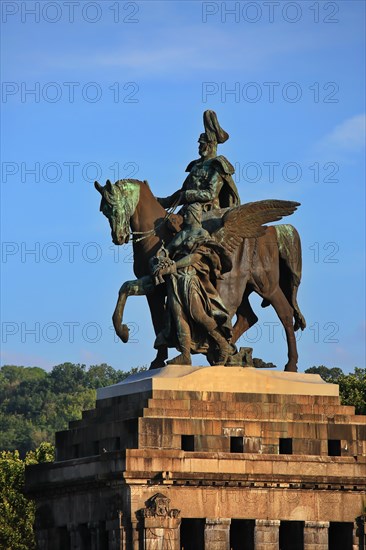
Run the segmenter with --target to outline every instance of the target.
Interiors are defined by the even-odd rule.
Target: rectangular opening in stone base
[[[331,456],[341,456],[341,441],[339,440],[335,440],[331,439],[333,440],[328,440],[328,455]]]
[[[230,528],[230,550],[255,550],[254,541],[255,520],[233,519],[232,518]]]
[[[244,451],[244,437],[232,436],[230,438],[230,452],[233,453],[243,453]]]
[[[195,450],[194,445],[194,435],[182,435],[181,438],[181,448],[183,451],[192,452]]]
[[[281,521],[279,531],[279,548],[282,550],[304,550],[304,521]]]
[[[182,518],[180,530],[180,550],[204,550],[204,537],[205,521],[204,519],[188,518]]]
[[[353,550],[353,523],[349,522],[331,522],[329,526],[328,537],[328,550]]]
[[[292,442],[292,438],[280,438],[279,441],[279,454],[292,454],[293,452]]]

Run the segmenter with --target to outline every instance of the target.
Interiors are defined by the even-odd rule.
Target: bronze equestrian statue
[[[192,169],[181,190],[175,194],[169,204],[183,204],[183,211],[177,215],[167,212],[161,205],[166,199],[155,199],[147,183],[136,180],[121,180],[112,185],[108,180],[105,187],[96,182],[95,186],[102,196],[100,209],[110,222],[113,242],[118,245],[128,242],[131,230],[133,241],[135,281],[128,281],[122,285],[113,318],[113,322],[116,332],[125,343],[128,339],[128,328],[122,322],[123,311],[128,295],[147,295],[156,336],[157,355],[150,368],[164,367],[167,357],[167,345],[182,351],[176,362],[188,362],[190,353],[203,351],[211,364],[224,363],[228,356],[234,353],[236,340],[258,320],[249,303],[249,295],[254,291],[263,298],[262,306],[273,305],[285,329],[288,347],[288,361],[284,370],[296,372],[298,356],[294,331],[305,328],[305,320],[297,304],[297,290],[301,280],[301,247],[299,235],[294,227],[287,224],[268,227],[262,225],[295,212],[298,202],[267,200],[238,206],[239,200],[236,189],[228,181],[228,176],[215,156],[217,143],[223,137],[212,111],[204,115],[206,134],[210,143],[210,158],[206,160],[204,153],[193,167],[198,165],[197,171]],[[182,287],[193,288],[198,285],[202,290],[201,303],[211,304],[204,312],[212,313],[212,304],[222,304],[218,309],[225,320],[222,324],[215,322],[216,326],[198,322],[203,346],[189,344],[189,351],[176,330],[175,341],[167,326],[167,319],[178,315],[175,302],[180,302],[181,312],[185,313],[184,320],[194,327],[197,322],[193,315],[188,295],[184,308],[181,299],[173,300],[174,277],[164,262],[159,265],[159,252],[164,244],[173,257],[167,261],[176,263],[175,271]],[[204,212],[201,229],[206,238],[201,242],[191,244],[197,251],[194,261],[183,260],[188,254],[187,243],[174,249],[174,243],[185,240],[183,234],[173,234],[171,220],[175,217],[173,226],[178,232],[183,224],[183,215],[188,209],[188,205],[199,202]],[[206,282],[210,283],[213,302],[207,301],[207,287],[203,286],[202,271],[206,271]],[[192,219],[182,231],[199,231],[199,227],[192,228]],[[224,204],[221,200],[227,200],[232,206],[223,210],[218,208]],[[157,275],[166,284],[155,284]],[[235,314],[237,320],[232,328],[230,320]],[[180,273],[181,269],[191,270],[191,275]],[[182,299],[181,288],[174,294]],[[218,336],[225,338],[229,349]],[[200,144],[200,154],[206,149]],[[189,264],[182,267],[182,261]],[[197,193],[193,194],[195,184]],[[213,127],[215,132],[209,133]]]

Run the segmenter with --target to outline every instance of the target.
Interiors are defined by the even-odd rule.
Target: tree
[[[3,450],[10,451],[17,449],[23,458],[28,450],[34,448],[33,441],[34,431],[35,429],[31,421],[25,419],[22,415],[12,414],[7,414],[0,411],[0,449]]]
[[[339,377],[343,375],[343,371],[339,368],[328,368],[322,365],[317,367],[315,366],[305,370],[305,373],[312,374],[319,374],[324,381],[330,383],[337,383]]]
[[[342,404],[355,406],[355,410],[356,414],[366,414],[366,368],[361,368],[355,367],[354,372],[347,375],[342,375],[338,380]]]
[[[305,373],[319,374],[326,382],[338,384],[341,401],[343,405],[355,406],[355,410],[356,414],[366,414],[366,368],[361,368],[355,367],[354,372],[346,375],[340,368],[328,368],[322,365],[318,367],[312,367],[306,370]]]
[[[17,450],[13,451],[4,451],[0,452],[0,548],[4,550],[33,550],[35,547],[35,542],[33,530],[33,525],[35,517],[35,504],[24,495],[24,482],[25,466],[29,464],[36,464],[42,462],[49,462],[54,460],[54,447],[48,443],[42,443],[36,450],[28,453],[24,460],[21,459]]]
[[[6,380],[9,384],[13,385],[25,380],[35,380],[44,378],[48,375],[44,370],[38,367],[27,367],[11,365],[4,365],[1,369],[0,378]]]
[[[88,370],[86,374],[86,383],[89,388],[97,389],[98,388],[103,387],[114,384],[118,381],[117,372],[110,366],[104,363],[99,365],[91,365]]]
[[[67,362],[53,367],[50,376],[52,387],[54,393],[71,393],[79,391],[85,387],[86,372],[86,366],[83,364],[75,364]]]

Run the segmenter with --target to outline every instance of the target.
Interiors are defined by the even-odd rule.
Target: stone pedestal
[[[354,407],[341,405],[337,386],[323,382],[318,375],[263,371],[259,369],[236,367],[196,367],[171,365],[165,368],[139,373],[116,385],[99,390],[96,408],[85,412],[80,420],[72,421],[68,430],[56,434],[57,462],[33,465],[26,468],[26,486],[29,497],[37,499],[37,534],[40,550],[99,550],[108,544],[110,550],[180,550],[180,546],[202,550],[230,550],[230,536],[233,547],[240,547],[243,541],[256,550],[279,550],[280,542],[304,543],[304,550],[328,550],[328,537],[355,550],[366,550],[363,540],[366,467],[366,416],[355,415]],[[334,455],[330,442],[342,453]],[[354,527],[352,540],[352,528],[356,518],[361,522]],[[106,451],[95,455],[97,449]]]
[[[230,550],[230,526],[231,520],[222,518],[207,518],[205,526],[205,550]]]
[[[256,520],[255,527],[255,550],[279,550],[279,534],[280,520]]]
[[[328,536],[329,522],[314,522],[306,521],[304,528],[304,550],[328,550]]]

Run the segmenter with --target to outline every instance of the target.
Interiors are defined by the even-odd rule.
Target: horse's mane
[[[113,185],[117,186],[117,187],[121,192],[125,184],[131,184],[129,183],[140,185],[138,186],[146,185],[149,190],[151,191],[150,187],[146,179],[142,181],[137,179],[130,178],[126,178],[126,179],[117,180]],[[103,205],[108,204],[113,204],[113,195],[107,191],[105,190],[104,190],[101,201],[100,209],[102,212],[103,208]]]
[[[116,183],[116,184],[123,185],[123,184],[129,182],[127,183],[145,184],[150,190],[150,188],[149,184],[147,180],[141,180],[130,178],[125,178],[127,179],[118,180]]]

